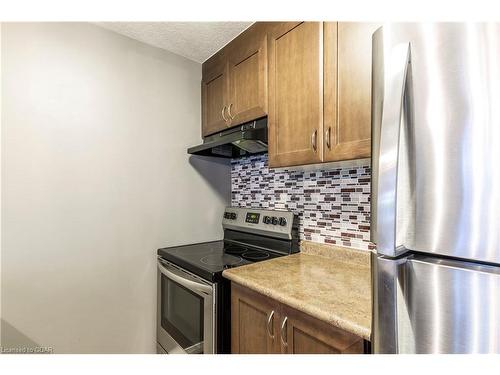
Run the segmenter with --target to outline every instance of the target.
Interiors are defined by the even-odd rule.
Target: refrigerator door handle
[[[398,44],[394,47],[390,55],[390,61],[385,62],[384,73],[384,95],[380,133],[380,149],[378,170],[377,225],[376,237],[377,253],[393,257],[405,251],[398,251],[396,241],[397,203],[397,182],[400,134],[405,90],[410,59],[410,42]]]

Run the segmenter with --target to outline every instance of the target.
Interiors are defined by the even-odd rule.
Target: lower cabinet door
[[[274,354],[278,353],[289,354],[364,354],[364,340],[357,336],[280,303],[259,293],[231,282],[231,352],[235,354]]]
[[[279,353],[279,336],[277,324],[280,318],[279,313],[279,306],[275,301],[255,292],[231,282],[231,352],[237,354],[256,354]]]
[[[362,338],[342,330],[308,315],[286,306],[282,306],[282,314],[280,324],[280,336],[281,352],[288,354],[364,354],[364,343]]]

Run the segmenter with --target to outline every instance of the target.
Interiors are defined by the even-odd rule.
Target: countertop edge
[[[278,293],[273,290],[254,283],[243,277],[233,274],[228,270],[223,272],[223,277],[242,286],[246,287],[256,292],[264,295],[279,302],[306,314],[339,328],[356,335],[366,340],[370,341],[371,331],[370,329],[359,325],[337,315],[330,313],[323,313],[313,308],[310,308],[294,298]]]

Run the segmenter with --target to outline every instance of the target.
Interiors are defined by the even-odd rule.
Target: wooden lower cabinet
[[[280,353],[278,328],[279,312],[279,304],[272,300],[262,295],[232,282],[231,289],[231,353],[252,354]]]
[[[363,354],[363,339],[357,336],[333,326],[287,306],[283,306],[282,313],[282,321],[283,329],[279,331],[283,332],[283,342],[281,343],[282,353],[293,354]],[[287,320],[283,325],[283,319]]]
[[[362,354],[364,350],[364,342],[362,338],[342,330],[242,286],[232,283],[231,290],[231,352],[235,354],[274,354],[278,353],[291,354]]]

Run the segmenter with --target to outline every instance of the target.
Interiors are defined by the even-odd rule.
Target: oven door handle
[[[162,274],[181,285],[191,290],[207,295],[213,295],[212,286],[196,281],[190,276],[163,262],[158,259],[158,267]]]

